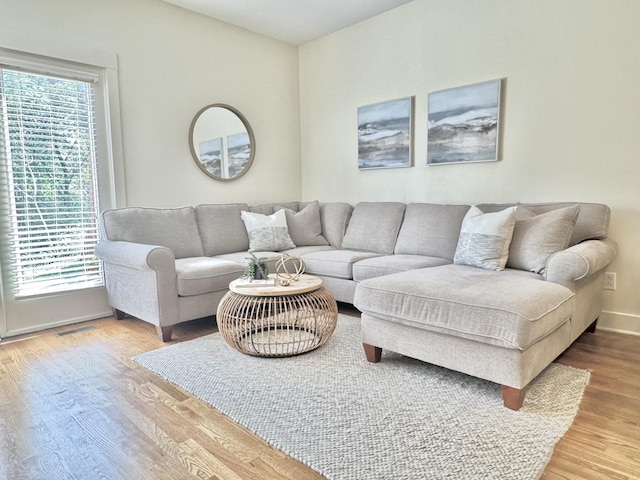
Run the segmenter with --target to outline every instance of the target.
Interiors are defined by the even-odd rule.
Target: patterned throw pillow
[[[271,215],[267,215],[243,211],[241,213],[241,217],[244,222],[249,238],[249,252],[262,251],[280,251],[296,247],[289,235],[286,218],[285,211],[281,209]]]
[[[484,213],[476,206],[472,206],[465,216],[462,225],[459,239],[454,258],[454,263],[468,265],[491,270],[503,270],[507,262],[509,247],[512,238],[515,221],[516,206],[498,212]]]

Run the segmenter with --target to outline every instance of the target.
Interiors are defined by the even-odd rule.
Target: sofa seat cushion
[[[242,276],[244,269],[243,265],[235,262],[209,257],[190,257],[192,258],[176,259],[176,269],[178,292],[179,296],[191,296],[228,289],[229,283],[234,280]]]
[[[304,246],[286,250],[280,253],[283,254],[287,254],[292,256],[301,257],[308,254],[315,252],[325,251],[336,250],[334,247],[327,245],[323,246]]]
[[[492,271],[464,265],[447,265],[415,270],[374,278],[358,283],[353,304],[363,312],[385,320],[512,349],[525,350],[537,341],[553,332],[570,319],[573,306],[573,292],[566,287],[542,280],[540,276],[534,273],[517,270]]]
[[[381,255],[375,253],[369,252],[346,250],[327,250],[323,251],[318,251],[306,254],[301,257],[305,264],[307,274],[318,275],[347,279],[353,279],[353,264],[368,258],[372,258]]]
[[[266,259],[266,266],[269,273],[275,273],[275,266],[277,262],[282,256],[283,252],[251,252],[257,257]],[[251,254],[250,252],[246,251],[242,252],[237,252],[228,254],[218,255],[214,258],[234,262],[240,264],[244,270],[244,268]]]
[[[359,261],[353,265],[353,279],[359,282],[367,279],[409,270],[438,266],[453,263],[448,259],[419,255],[403,255],[397,254],[395,255],[374,257]]]

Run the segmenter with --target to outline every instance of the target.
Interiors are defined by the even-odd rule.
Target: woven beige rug
[[[359,319],[340,314],[336,331],[324,347],[300,356],[280,359],[248,357],[234,350],[217,333],[136,356],[135,361],[203,400],[276,447],[332,480],[501,479],[538,479],[552,455],[554,446],[571,425],[590,375],[587,371],[552,363],[530,386],[523,408],[517,412],[503,408],[499,385],[384,351],[382,361],[376,365],[366,362],[360,341]]]

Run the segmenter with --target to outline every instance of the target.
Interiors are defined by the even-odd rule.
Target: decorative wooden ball
[[[305,270],[305,263],[298,257],[292,256],[287,254],[283,254],[276,264],[276,282],[280,285],[285,286],[289,285],[292,281],[297,281],[304,272]]]

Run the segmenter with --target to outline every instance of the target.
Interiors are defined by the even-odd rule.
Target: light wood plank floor
[[[131,479],[310,480],[323,478],[311,470],[267,445],[205,404],[130,361],[134,355],[163,346],[151,325],[128,317],[121,321],[108,318],[0,341],[0,479],[13,480]],[[558,359],[561,363],[592,370],[592,376],[575,423],[559,443],[543,479],[623,479],[640,478],[640,338],[599,331],[594,334],[585,334]],[[212,319],[203,319],[174,327],[174,343],[216,331]],[[357,315],[352,309],[342,306],[342,313]]]

